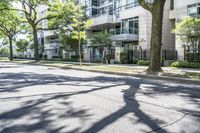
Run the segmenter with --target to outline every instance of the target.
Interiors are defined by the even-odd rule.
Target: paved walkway
[[[182,133],[200,133],[200,87],[195,85],[179,84],[156,80],[142,79],[135,77],[129,77],[98,73],[80,71],[68,69],[64,70],[57,68],[41,66],[22,65],[6,63],[0,63],[0,133],[14,133],[18,132],[33,133],[116,133],[139,133],[156,132],[165,133],[169,132]]]

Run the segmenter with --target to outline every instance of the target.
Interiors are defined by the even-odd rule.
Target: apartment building
[[[113,56],[112,57],[113,61],[120,61],[120,52],[128,52],[128,62],[131,63],[136,59],[145,58],[149,59],[149,53],[151,37],[151,13],[139,6],[138,0],[83,0],[82,3],[86,5],[86,11],[88,16],[94,20],[94,23],[88,31],[88,37],[92,36],[92,34],[98,32],[103,31],[107,31],[112,34],[113,46],[111,51]],[[163,33],[162,48],[163,50],[174,51],[175,49],[175,35],[170,32],[174,27],[174,20],[170,20],[169,17],[171,2],[170,0],[167,0],[164,10],[163,29]],[[89,43],[87,48],[84,49],[84,61],[90,61],[97,60],[101,58],[101,51],[91,46],[93,45]]]
[[[151,14],[140,6],[139,5],[137,0],[78,0],[81,4],[86,6],[86,13],[90,18],[94,20],[94,24],[87,31],[88,36],[88,40],[87,45],[83,45],[83,54],[84,60],[90,62],[98,60],[101,60],[102,52],[97,48],[93,47],[91,42],[89,40],[93,34],[99,32],[104,31],[109,32],[112,36],[113,43],[111,53],[112,57],[112,61],[120,62],[120,53],[124,52],[128,53],[128,62],[131,63],[137,59],[149,59],[149,53],[151,37]],[[189,16],[198,17],[200,13],[200,0],[167,0],[165,5],[164,12],[163,25],[162,52],[162,57],[168,60],[175,60],[177,56],[179,60],[184,60],[184,50],[183,43],[179,41],[178,36],[175,36],[171,31],[175,26],[176,22],[180,21],[183,16]],[[41,31],[39,34],[39,40],[43,47],[43,56],[49,59],[53,58],[57,58],[62,52],[60,43],[58,39],[58,34],[54,31]],[[47,7],[41,7],[40,11],[40,15],[43,16],[47,11]],[[47,27],[47,21],[43,21],[42,24],[43,27]]]
[[[60,58],[62,54],[61,45],[58,37],[58,33],[55,31],[47,30],[43,30],[42,32],[42,30],[38,32],[38,41],[39,41],[41,57],[44,58],[50,59],[55,58]],[[39,10],[39,17],[45,17],[48,11],[48,6],[43,6],[39,7],[38,12]],[[43,29],[48,29],[48,22],[49,21],[45,20],[41,22],[40,25]]]
[[[173,21],[174,23],[177,22],[181,21],[182,18],[186,16],[196,17],[200,17],[200,0],[171,0],[171,10],[169,15],[169,19]],[[189,46],[186,49],[185,45],[189,45],[180,41],[179,37],[177,34],[176,39],[175,48],[177,51],[178,60],[184,60],[185,58],[185,50],[190,50],[192,51]]]

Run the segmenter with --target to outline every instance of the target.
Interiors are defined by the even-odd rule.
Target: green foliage
[[[149,66],[150,62],[149,60],[140,60],[136,63],[139,65],[142,65]]]
[[[196,68],[200,69],[200,63],[194,62],[180,61],[176,61],[172,63],[171,66],[172,67],[185,68]]]
[[[179,21],[176,25],[176,28],[172,31],[175,33],[178,35],[179,35],[181,41],[185,43],[190,45],[192,48],[194,53],[198,51],[199,53],[200,51],[200,47],[198,46],[200,41],[200,18],[196,18],[186,17],[185,18],[184,17],[180,23]]]
[[[133,60],[133,64],[137,64],[138,60]]]
[[[93,45],[95,47],[99,48],[103,55],[102,56],[102,64],[103,62],[110,63],[110,57],[111,59],[110,51],[112,44],[111,35],[109,33],[105,32],[99,32],[95,34],[91,37],[92,46]]]
[[[73,21],[71,20],[75,17],[76,9],[77,11],[77,6],[76,6],[74,1],[72,0],[68,0],[65,2],[64,3],[60,0],[54,0],[51,4],[47,5],[49,6],[48,12],[47,14],[48,18],[52,18],[48,20],[48,24],[49,28],[66,29],[65,28],[69,29],[68,25]]]
[[[5,47],[1,48],[0,49],[0,55],[7,56],[9,55],[9,49]]]
[[[123,64],[128,64],[128,53],[126,52],[121,52],[120,55],[120,62]]]
[[[85,13],[85,11],[81,5],[79,5],[76,7],[76,11],[74,13],[74,18],[72,19],[72,23],[71,25],[73,29],[72,32],[72,36],[73,38],[78,40],[81,41],[79,40],[84,40],[86,38],[86,34],[85,30],[90,27],[93,23],[94,22],[90,19],[87,19]]]
[[[198,18],[196,18],[186,17],[182,19],[180,23],[179,21],[176,25],[176,28],[172,31],[175,33],[180,36],[181,41],[186,42],[190,42],[199,37],[200,37],[200,19]]]
[[[28,47],[28,43],[29,44],[27,40],[23,39],[19,40],[16,44],[17,48],[17,51],[22,53],[26,51]]]
[[[64,32],[60,32],[59,37],[60,42],[62,45],[62,47],[66,50],[70,50],[68,51],[72,50],[76,51],[78,46],[77,43],[78,45],[78,40],[73,38],[72,39],[72,35],[67,34]]]
[[[19,16],[17,12],[12,10],[1,10],[0,15],[0,38],[4,38],[7,37],[11,39],[17,34],[17,31],[18,33],[20,29],[19,25],[20,27],[20,20]],[[13,6],[9,5],[9,7],[7,4],[6,6],[11,8]],[[2,8],[1,5],[0,8]]]
[[[94,34],[91,39],[92,44],[93,46],[97,46],[110,47],[112,45],[112,41],[111,36],[109,33],[105,32],[99,32],[95,34]]]

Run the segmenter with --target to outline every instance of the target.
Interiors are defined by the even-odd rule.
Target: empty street
[[[119,76],[99,73],[80,71],[69,69],[62,69],[51,67],[32,65],[22,65],[11,63],[1,63],[0,64],[0,133],[14,133],[18,132],[23,133],[94,133],[133,133],[154,132],[167,133],[165,132],[182,133],[200,133],[200,87],[197,85],[191,85],[182,83],[178,83],[166,81],[162,81],[132,77]]]

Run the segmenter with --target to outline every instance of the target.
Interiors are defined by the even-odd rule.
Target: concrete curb
[[[40,64],[36,64],[32,63],[28,64],[25,63],[25,65],[33,65],[40,66],[53,67],[63,69],[70,69],[82,71],[93,72],[108,74],[110,74],[122,76],[129,76],[148,79],[153,79],[165,81],[169,81],[175,83],[187,84],[191,84],[200,85],[200,80],[196,80],[183,78],[173,77],[161,76],[155,75],[139,74],[134,74],[119,72],[111,72],[107,71],[95,70],[91,70],[78,68],[74,68],[69,66],[68,68],[68,66],[62,67],[51,65]],[[16,64],[20,64],[22,63],[18,63]]]
[[[200,85],[200,80],[196,80],[183,78],[174,77],[160,76],[155,75],[139,74],[132,74],[128,73],[116,72],[103,71],[99,70],[92,70],[77,68],[70,67],[64,66],[66,67],[60,67],[51,65],[39,64],[34,64],[37,65],[46,66],[59,68],[64,69],[70,69],[82,71],[93,72],[108,74],[111,74],[121,76],[129,76],[141,78],[150,79],[154,79],[159,80],[168,81],[176,83],[187,84],[191,84]]]

